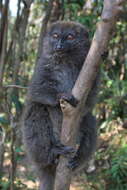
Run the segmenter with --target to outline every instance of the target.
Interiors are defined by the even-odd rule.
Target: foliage
[[[95,159],[96,171],[92,175],[88,175],[87,178],[88,183],[89,181],[89,185],[91,188],[91,190],[96,189],[104,190],[108,189],[115,190],[115,189],[120,190],[126,190],[127,182],[126,183],[127,173],[127,141],[126,137],[127,133],[125,130],[120,127],[120,125],[119,121],[111,121],[107,127],[107,128],[106,132],[101,133],[100,138],[100,144],[97,152],[96,153],[96,161]]]
[[[127,187],[127,180],[126,182],[127,174],[127,144],[124,144],[126,145],[122,145],[124,146],[120,148],[122,149],[118,149],[118,151],[114,154],[112,159],[111,162],[111,169],[108,171],[107,172],[109,183],[108,188],[114,190],[112,189],[121,190],[125,190]]]

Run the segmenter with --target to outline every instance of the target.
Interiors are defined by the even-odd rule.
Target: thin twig
[[[18,85],[5,85],[7,86],[3,86],[3,88],[17,88],[24,89],[28,89],[28,87],[26,87]]]

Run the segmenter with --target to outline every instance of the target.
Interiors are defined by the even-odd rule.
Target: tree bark
[[[3,167],[4,155],[5,148],[4,143],[5,143],[6,131],[5,133],[4,129],[2,129],[2,132],[0,136],[0,172],[1,170],[0,178],[3,171]]]
[[[55,22],[59,20],[63,20],[64,16],[64,0],[54,0],[53,4],[52,13],[50,19],[51,24],[53,22]]]
[[[1,9],[1,16],[0,31],[0,86],[2,86],[3,75],[4,71],[5,58],[7,46],[7,35],[8,19],[8,12],[9,4],[9,0],[6,0],[5,2],[5,6],[4,4],[2,8],[2,2],[0,3]]]
[[[63,144],[74,147],[76,146],[76,135],[79,125],[80,120],[82,113],[82,108],[84,108],[85,102],[87,98],[89,92],[92,86],[94,80],[96,76],[99,69],[100,64],[101,56],[106,49],[111,35],[112,30],[114,29],[117,18],[117,17],[122,9],[122,4],[126,2],[126,0],[104,0],[104,5],[101,17],[101,21],[97,24],[97,28],[91,45],[90,49],[79,76],[72,91],[72,94],[80,101],[77,107],[73,108],[71,105],[66,102],[62,100],[60,100],[61,106],[61,108],[63,112],[63,119],[61,136],[61,140]],[[66,166],[68,161],[67,158],[61,157],[57,168],[57,170],[55,184],[55,190],[69,190],[69,188],[71,180],[71,172]]]
[[[43,19],[41,29],[39,40],[39,43],[37,57],[37,61],[40,57],[41,53],[43,50],[42,51],[43,45],[42,47],[43,42],[43,38],[45,34],[47,27],[51,14],[53,6],[53,4],[54,0],[50,0],[48,4],[48,7],[44,18]]]

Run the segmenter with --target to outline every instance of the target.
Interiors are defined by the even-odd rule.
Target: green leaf
[[[0,124],[4,125],[8,125],[9,123],[10,122],[6,119],[4,118],[6,117],[0,117]]]

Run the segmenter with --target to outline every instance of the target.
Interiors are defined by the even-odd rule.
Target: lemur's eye
[[[73,40],[75,38],[74,35],[70,34],[67,36],[67,40]]]
[[[55,33],[51,36],[56,39],[60,36],[56,33]]]

